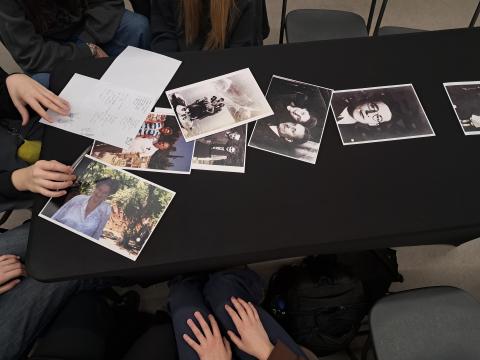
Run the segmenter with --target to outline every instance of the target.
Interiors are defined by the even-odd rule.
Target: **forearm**
[[[8,76],[1,68],[0,70],[0,118],[4,118],[15,119],[19,118],[19,114],[13,103],[11,98],[6,84],[6,80]]]
[[[298,355],[292,351],[285,345],[282,342],[278,341],[273,350],[268,358],[268,360],[307,360],[303,357]]]
[[[0,170],[0,196],[4,198],[11,199],[24,198],[30,196],[31,194],[16,187],[15,182],[18,181],[18,174],[19,170],[12,171]]]
[[[178,47],[177,28],[178,24],[177,11],[171,0],[154,0],[151,4],[151,29],[152,35],[151,50],[160,53],[178,51]]]

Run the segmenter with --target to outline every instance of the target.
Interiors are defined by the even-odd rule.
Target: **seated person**
[[[208,276],[208,278],[190,277],[179,280],[173,280],[170,285],[170,293],[168,301],[168,306],[172,318],[179,358],[183,360],[192,359],[221,359],[229,360],[233,357],[237,359],[249,359],[253,357],[260,360],[289,359],[297,359],[306,358],[302,350],[294,341],[268,313],[259,306],[263,292],[262,282],[257,274],[247,268],[242,270],[219,272]]]
[[[262,10],[257,1],[245,0],[151,0],[151,6],[152,50],[159,53],[198,50],[209,50],[247,46],[257,46],[263,43],[263,17],[258,13]]]
[[[0,4],[0,39],[24,72],[34,76],[36,80],[48,87],[49,79],[49,74],[57,64],[62,61],[94,57],[99,58],[118,55],[129,45],[141,48],[149,48],[150,36],[148,19],[141,15],[125,10],[123,0],[107,0],[103,1],[89,0],[2,0]]]

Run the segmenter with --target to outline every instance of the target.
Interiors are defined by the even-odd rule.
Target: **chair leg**
[[[287,1],[289,0],[283,0],[282,9],[281,19],[280,32],[279,44],[283,44],[285,29],[286,11],[287,5]]]

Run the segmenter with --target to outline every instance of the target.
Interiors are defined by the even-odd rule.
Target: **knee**
[[[143,15],[126,10],[124,15],[127,28],[128,32],[140,38],[141,37],[145,38],[150,36],[150,27],[148,18]]]

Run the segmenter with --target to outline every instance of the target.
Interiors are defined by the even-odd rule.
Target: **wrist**
[[[29,190],[27,186],[27,180],[26,182],[27,177],[26,174],[27,168],[24,168],[13,171],[11,177],[11,181],[15,189],[19,191],[25,191]]]
[[[270,343],[266,344],[265,345],[259,352],[259,354],[258,359],[261,360],[268,360],[268,359],[273,351],[274,349],[274,345],[269,342]]]

